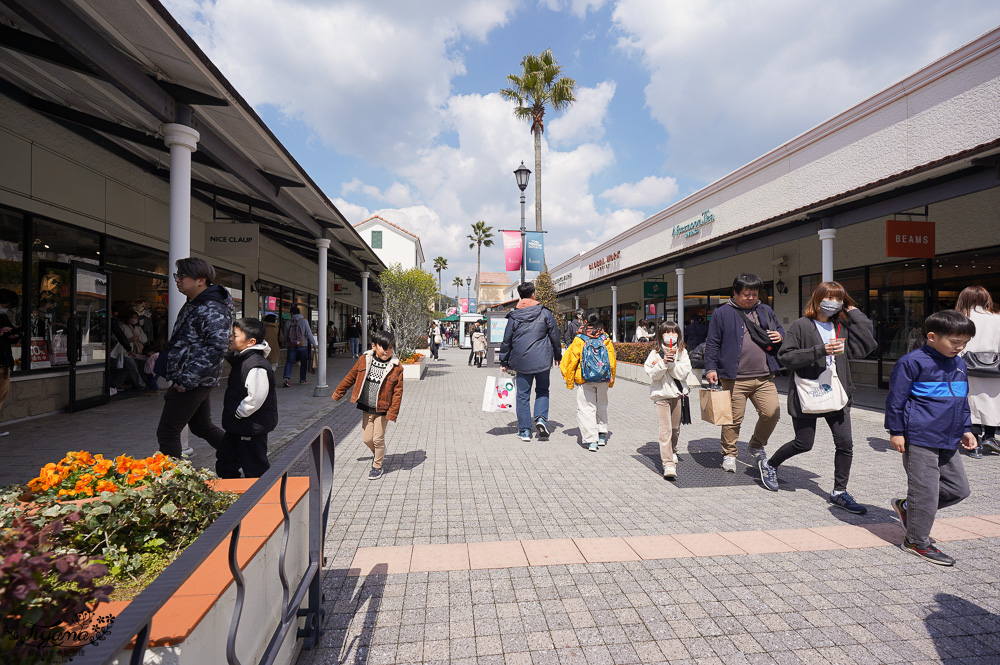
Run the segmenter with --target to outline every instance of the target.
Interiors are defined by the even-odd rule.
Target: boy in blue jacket
[[[891,503],[906,533],[900,548],[937,565],[952,566],[956,561],[931,544],[930,533],[938,509],[954,505],[968,497],[970,488],[958,450],[959,443],[968,450],[976,447],[976,440],[971,430],[966,363],[958,355],[975,334],[975,324],[957,311],[945,310],[931,315],[925,321],[926,344],[902,357],[893,368],[886,405],[885,427],[889,431],[891,446],[902,454],[908,482],[907,499],[893,499]]]

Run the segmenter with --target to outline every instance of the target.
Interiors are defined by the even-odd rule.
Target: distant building
[[[484,272],[476,276],[477,311],[485,311],[494,305],[508,300],[504,293],[510,282],[505,272]]]
[[[353,227],[386,266],[398,263],[405,269],[421,268],[425,260],[419,236],[412,233],[376,215],[369,218]]]

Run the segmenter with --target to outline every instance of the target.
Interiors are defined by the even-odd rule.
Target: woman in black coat
[[[777,355],[778,362],[791,371],[788,392],[788,407],[796,437],[781,447],[767,461],[759,460],[758,465],[764,487],[772,491],[778,491],[776,468],[791,457],[812,450],[818,418],[823,417],[831,429],[835,448],[834,461],[834,487],[828,498],[831,503],[855,514],[865,514],[867,509],[856,502],[846,490],[853,457],[853,443],[850,419],[850,410],[854,390],[849,360],[868,357],[877,347],[870,320],[859,310],[844,288],[838,282],[823,282],[814,291],[805,310],[805,315],[789,326]],[[831,382],[839,381],[846,396],[846,404],[841,408],[823,413],[805,413],[796,386],[796,377],[816,381],[829,367],[835,374]]]

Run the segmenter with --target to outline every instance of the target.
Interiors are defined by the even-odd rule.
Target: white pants
[[[608,433],[608,416],[607,412],[609,383],[585,383],[576,385],[577,403],[577,417],[583,443],[587,444],[597,442],[600,433]]]

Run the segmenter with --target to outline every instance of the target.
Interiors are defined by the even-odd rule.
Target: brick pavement
[[[299,664],[452,662],[459,663],[789,663],[1000,662],[1000,537],[943,542],[942,549],[959,559],[955,569],[940,569],[888,546],[618,561],[583,563],[526,566],[509,541],[522,543],[522,555],[545,539],[626,538],[663,535],[805,529],[858,525],[873,529],[894,519],[887,502],[906,488],[898,454],[889,449],[880,412],[854,410],[855,460],[850,491],[871,509],[865,517],[849,515],[824,501],[832,483],[832,443],[828,433],[819,434],[815,451],[788,461],[780,471],[781,491],[773,495],[758,487],[741,439],[741,469],[735,476],[719,470],[718,429],[701,422],[683,428],[678,482],[664,481],[655,460],[656,419],[643,385],[621,381],[611,390],[611,441],[595,455],[579,443],[572,393],[554,380],[549,422],[555,426],[550,443],[517,441],[513,415],[479,411],[486,370],[466,367],[467,352],[447,349],[422,383],[407,383],[400,421],[388,430],[386,474],[379,482],[366,480],[371,455],[360,441],[357,411],[348,406],[333,411],[338,451],[326,574],[327,630],[320,648],[302,654]],[[940,515],[945,518],[1000,514],[995,488],[1000,456],[966,461],[974,496]],[[396,547],[397,558],[360,575],[350,570],[360,548]],[[448,571],[482,549],[510,556],[513,567]],[[791,439],[790,420],[784,414],[771,444]],[[417,547],[428,544],[452,544],[446,551]],[[422,572],[403,572],[416,557]],[[744,435],[756,420],[749,415]]]

